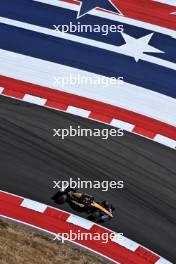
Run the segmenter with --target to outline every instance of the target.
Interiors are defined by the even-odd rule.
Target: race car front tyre
[[[92,220],[97,221],[95,222],[99,221],[99,220],[101,216],[101,214],[99,210],[96,210],[92,212],[91,216]]]

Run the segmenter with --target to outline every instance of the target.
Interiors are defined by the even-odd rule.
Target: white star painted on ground
[[[118,50],[123,52],[124,53],[129,56],[134,57],[135,61],[137,62],[141,59],[143,58],[145,52],[158,53],[164,53],[164,52],[158,49],[153,47],[154,46],[149,45],[149,43],[154,33],[152,33],[150,34],[137,39],[128,35],[124,33],[122,33],[122,35],[126,43],[119,47]]]

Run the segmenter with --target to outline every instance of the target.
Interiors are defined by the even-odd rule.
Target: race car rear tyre
[[[77,188],[66,187],[68,188],[64,191],[68,192],[71,191],[76,192],[77,190]]]
[[[62,204],[66,202],[67,200],[67,194],[63,194],[57,197],[57,202],[60,204]]]

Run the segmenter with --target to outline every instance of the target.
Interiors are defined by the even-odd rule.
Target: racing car
[[[102,223],[109,220],[113,218],[113,211],[115,211],[115,208],[110,204],[106,201],[98,202],[94,201],[94,197],[77,191],[77,189],[76,189],[68,187],[63,191],[58,191],[52,198],[56,204],[62,204],[66,202],[71,206],[71,208],[79,212],[85,212],[87,215],[87,219],[94,221],[98,223]]]

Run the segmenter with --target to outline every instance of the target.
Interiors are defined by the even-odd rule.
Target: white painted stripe
[[[47,208],[47,205],[37,202],[33,201],[34,200],[27,199],[25,198],[21,204],[21,206],[32,210],[36,210],[35,211],[43,213]]]
[[[0,87],[0,94],[3,92],[4,88],[2,87]]]
[[[48,99],[45,99],[38,97],[26,94],[23,98],[24,101],[27,102],[32,103],[43,106],[44,104],[45,106],[45,104],[47,100]]]
[[[32,0],[34,1],[47,4],[55,6],[58,6],[59,8],[59,3],[58,5],[59,0]]]
[[[53,36],[71,41],[87,45],[98,48],[103,49],[127,56],[132,57],[134,56],[132,54],[131,56],[131,51],[130,49],[126,49],[124,45],[123,49],[120,45],[119,47],[114,45],[94,40],[67,33],[59,32],[61,31],[56,31],[53,29],[49,29],[42,27],[37,26],[22,22],[2,17],[0,17],[0,22],[4,23],[5,24],[29,30],[36,32],[45,34]],[[172,62],[161,59],[150,55],[145,54],[141,57],[141,61],[142,60],[165,67],[169,68],[170,69],[176,70],[176,64]]]
[[[161,258],[156,262],[154,263],[156,264],[172,264],[172,263],[163,258]]]
[[[154,0],[152,1],[157,2],[169,5],[174,6],[176,6],[176,0]]]
[[[170,97],[124,82],[121,86],[117,82],[113,83],[107,78],[103,76],[108,84],[109,82],[108,89],[99,84],[92,83],[90,86],[89,83],[81,83],[75,86],[72,82],[68,83],[66,87],[59,86],[54,83],[54,77],[61,77],[70,75],[96,79],[100,79],[102,76],[66,66],[46,61],[3,50],[0,49],[0,75],[5,76],[35,84],[81,96],[123,108],[158,120],[176,126],[176,119],[174,113],[176,113],[176,100]],[[140,103],[144,101],[145,97],[145,103]]]
[[[167,35],[171,36],[174,38],[176,38],[176,34],[174,30],[168,29],[160,26],[149,24],[151,23],[144,22],[126,17],[107,13],[106,12],[102,12],[95,10],[91,11],[88,13],[95,16],[103,17],[101,18],[106,18],[110,20],[116,21],[128,24],[133,26],[142,27],[142,28],[157,32]],[[48,0],[33,0],[35,1],[48,4],[51,5],[69,9],[78,12],[79,10],[79,6],[75,5],[76,4],[67,3],[63,1],[59,1],[55,0],[52,1]]]
[[[131,240],[123,236],[122,235],[120,240],[120,235],[116,236],[111,240],[114,242],[134,252],[140,245],[138,243],[134,242]]]
[[[80,217],[76,215],[71,214],[68,218],[67,221],[67,222],[71,223],[75,225],[83,228],[89,230],[93,227],[94,223],[86,219]]]
[[[66,112],[76,115],[80,116],[85,117],[87,118],[91,112],[92,111],[89,111],[79,108],[71,106],[69,106],[66,111]]]
[[[174,12],[170,14],[176,15],[176,12]]]
[[[130,132],[134,129],[135,125],[122,121],[121,120],[113,119],[110,124],[113,126],[115,126],[115,127],[123,129]]]
[[[171,139],[164,136],[158,134],[158,135],[155,136],[153,140],[161,144],[163,144],[174,149],[176,149],[176,140]]]

